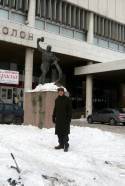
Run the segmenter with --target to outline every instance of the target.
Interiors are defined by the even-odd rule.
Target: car
[[[16,104],[12,104],[8,103],[0,102],[0,123],[4,123],[8,124],[12,123],[17,124],[21,124],[23,121],[23,114],[24,116],[23,108],[20,106]]]
[[[121,124],[119,123],[125,124],[125,111],[121,108],[111,109],[113,108],[105,108],[103,109],[102,109],[98,111],[94,112],[90,115],[88,115],[87,120],[89,124],[91,124],[95,122],[105,123],[109,123],[110,125],[114,125]]]

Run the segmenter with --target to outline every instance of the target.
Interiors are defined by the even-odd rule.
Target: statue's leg
[[[62,71],[60,67],[56,61],[54,61],[53,66],[54,64],[58,72],[58,76],[59,76],[57,80],[55,81],[57,82],[61,80],[62,76]]]
[[[39,81],[40,84],[44,84],[45,82],[46,72],[44,71],[42,71],[42,75],[40,76]]]
[[[39,83],[43,84],[46,83],[46,76],[49,69],[49,64],[47,63],[42,63],[41,66],[41,71],[42,73],[39,79]]]
[[[39,84],[43,84],[42,81],[42,74],[39,78]]]
[[[57,80],[58,76],[58,74],[56,68],[52,68],[51,81],[54,82]]]

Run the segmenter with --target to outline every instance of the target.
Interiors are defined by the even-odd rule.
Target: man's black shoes
[[[64,152],[68,152],[68,147],[64,147]]]
[[[63,149],[65,147],[62,145],[57,145],[59,146],[55,146],[55,149],[60,150],[58,149]]]
[[[64,152],[68,152],[69,144],[68,145],[64,145]]]
[[[69,145],[57,145],[59,146],[55,146],[56,151],[57,150],[62,149],[64,149],[64,152],[68,152]]]

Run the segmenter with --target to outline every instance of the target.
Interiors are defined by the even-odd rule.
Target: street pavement
[[[124,125],[112,126],[107,123],[108,124],[93,123],[95,124],[88,124],[85,118],[80,118],[82,119],[72,119],[71,125],[75,126],[86,127],[95,128],[100,129],[104,131],[116,133],[120,134],[124,134],[125,136],[125,126]]]

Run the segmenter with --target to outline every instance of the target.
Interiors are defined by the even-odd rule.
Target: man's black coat
[[[55,101],[55,106],[53,112],[53,121],[55,124],[55,134],[60,135],[66,135],[70,133],[70,125],[72,114],[72,110],[71,101],[67,96],[63,95],[64,96],[58,96]]]

